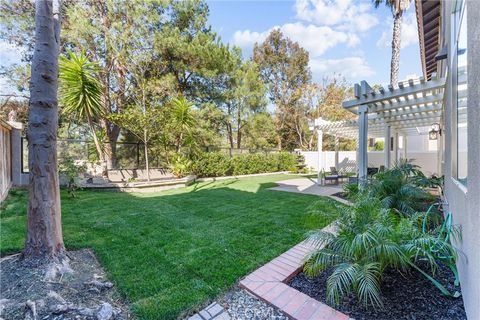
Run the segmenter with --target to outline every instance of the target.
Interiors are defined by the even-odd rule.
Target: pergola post
[[[384,164],[386,169],[389,169],[391,164],[391,129],[390,125],[386,125],[385,128],[385,133],[384,140],[385,138],[384,145]]]
[[[359,146],[358,151],[359,149],[358,166],[359,172],[360,186],[365,185],[367,178],[368,155],[367,150],[368,152],[368,105],[361,105],[358,109],[358,114],[359,136]]]
[[[335,144],[334,142],[335,150],[335,167],[338,171],[339,159],[339,137],[337,136],[335,136]]]
[[[319,184],[320,185],[322,181],[321,172],[322,166],[323,168],[322,162],[323,142],[323,132],[321,129],[317,129],[317,163],[318,167],[317,184]]]
[[[406,161],[407,159],[407,135],[404,135],[403,138],[403,157]]]
[[[394,134],[393,145],[393,161],[395,165],[398,161],[398,155],[399,143],[398,139],[399,135],[397,131],[395,130]]]

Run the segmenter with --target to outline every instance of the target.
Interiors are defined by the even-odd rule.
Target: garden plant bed
[[[318,300],[327,304],[357,320],[383,320],[392,319],[425,320],[429,319],[442,320],[462,320],[466,319],[462,298],[450,298],[445,296],[430,282],[416,270],[404,275],[391,271],[386,271],[382,286],[383,309],[377,309],[362,306],[354,296],[346,297],[339,305],[335,306],[326,302],[326,281],[331,272],[327,271],[314,278],[308,278],[304,273],[300,273],[289,282],[290,286]],[[452,292],[460,288],[453,285],[453,273],[445,266],[440,266],[435,278],[443,284]]]
[[[332,194],[332,196],[337,197],[341,199],[343,199],[349,201],[350,199],[349,200],[346,193],[342,191],[343,192],[338,192],[334,194]]]

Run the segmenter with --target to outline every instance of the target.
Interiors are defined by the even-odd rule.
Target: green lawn
[[[286,174],[197,184],[190,187],[162,192],[140,194],[107,192],[79,191],[75,200],[62,191],[63,232],[65,243],[68,249],[91,247],[111,278],[140,319],[174,319],[188,311],[202,306],[230,287],[239,279],[303,239],[306,232],[310,229],[327,225],[336,215],[335,201],[314,196],[265,190],[274,185],[274,181],[287,179]],[[23,246],[25,231],[27,192],[18,190],[13,191],[1,208],[0,253],[4,255],[20,251]],[[313,203],[324,215],[312,216],[308,209]]]

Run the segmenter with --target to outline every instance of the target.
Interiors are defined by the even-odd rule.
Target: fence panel
[[[7,195],[12,183],[11,160],[11,130],[10,126],[2,121],[0,121],[0,202],[3,201],[6,196]]]

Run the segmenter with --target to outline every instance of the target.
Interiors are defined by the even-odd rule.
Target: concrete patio
[[[306,177],[302,177],[302,178],[286,180],[277,182],[277,186],[269,189],[269,190],[299,193],[321,196],[328,197],[347,204],[349,202],[333,195],[343,191],[343,185],[339,184],[335,185],[318,185],[315,179]]]

